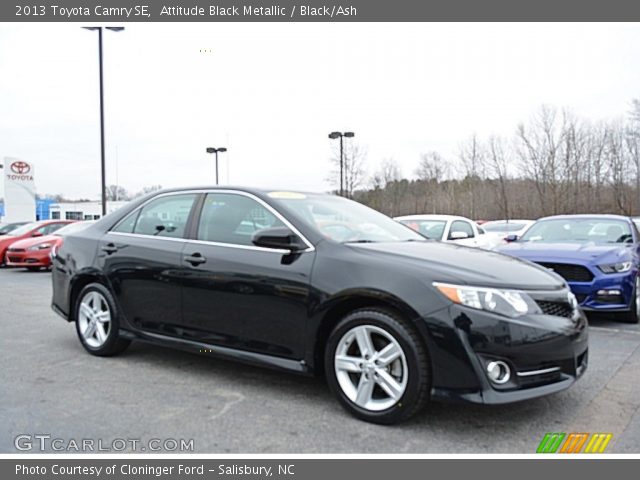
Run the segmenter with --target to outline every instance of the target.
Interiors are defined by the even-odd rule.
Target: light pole
[[[82,27],[85,29],[98,32],[99,65],[99,81],[100,103],[100,122],[101,144],[101,182],[102,216],[106,215],[106,204],[107,200],[106,193],[106,178],[105,155],[104,115],[104,92],[103,69],[103,52],[102,27]],[[112,31],[117,32],[124,30],[124,27],[103,27]]]
[[[214,153],[215,155],[215,167],[216,181],[216,185],[220,184],[219,183],[218,168],[218,153],[223,153],[227,151],[227,148],[223,147],[216,148],[212,147],[207,147],[206,150],[207,153]]]
[[[344,196],[344,160],[343,137],[350,138],[355,136],[354,132],[342,132],[334,131],[327,136],[331,139],[340,139],[340,187],[339,192],[340,196]]]

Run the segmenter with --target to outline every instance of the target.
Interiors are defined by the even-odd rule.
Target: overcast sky
[[[446,155],[455,153],[460,142],[472,135],[511,135],[519,121],[526,121],[542,103],[570,107],[578,114],[594,119],[624,116],[632,98],[640,97],[640,25],[614,24],[266,24],[126,24],[125,32],[104,34],[107,162],[108,181],[134,191],[153,183],[167,187],[214,183],[213,157],[205,153],[206,146],[227,146],[230,152],[220,157],[222,183],[319,191],[330,189],[326,180],[331,150],[327,134],[333,130],[354,130],[358,143],[368,149],[368,171],[374,172],[384,158],[394,158],[407,176],[412,176],[422,151],[437,150]],[[99,198],[99,143],[97,33],[81,29],[79,24],[0,25],[0,156],[18,157],[35,163],[37,192]]]

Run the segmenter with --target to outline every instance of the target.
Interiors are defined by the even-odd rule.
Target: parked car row
[[[77,222],[65,220],[46,220],[48,221],[25,222],[6,224],[0,228],[4,232],[0,238],[0,265],[8,267],[21,267],[33,271],[51,267],[51,253],[61,242],[65,235],[85,227],[90,222]]]
[[[88,353],[102,357],[122,352],[134,339],[306,374],[323,374],[339,402],[356,417],[376,423],[393,423],[406,419],[432,400],[501,404],[538,397],[567,389],[584,374],[588,364],[587,320],[564,279],[546,268],[518,258],[450,242],[436,242],[357,202],[329,195],[236,188],[211,187],[160,191],[135,201],[82,230],[68,234],[53,256],[53,310],[74,324],[80,343]],[[441,239],[457,229],[452,225],[436,226]],[[435,227],[419,224],[428,231]]]
[[[548,269],[566,280],[583,310],[609,313],[624,321],[638,323],[640,316],[640,237],[639,233],[640,219],[614,215],[567,215],[542,218],[537,221],[525,220],[503,220],[484,222],[480,226],[468,218],[445,215],[412,215],[395,218],[400,222],[430,239],[493,250],[533,262]]]
[[[427,238],[447,242],[453,242],[462,245],[487,249],[493,249],[502,241],[496,236],[487,234],[484,226],[480,226],[475,222],[467,218],[459,216],[443,215],[411,215],[394,218],[398,221],[418,232]]]

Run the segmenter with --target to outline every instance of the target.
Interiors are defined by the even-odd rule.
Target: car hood
[[[18,237],[12,236],[9,234],[1,236],[0,237],[0,248],[6,248],[13,243],[18,241],[24,238],[25,237]]]
[[[36,245],[43,243],[54,243],[58,241],[61,237],[54,235],[45,235],[47,236],[35,237],[30,237],[15,241],[9,246],[12,248],[21,248],[25,249],[30,247]]]
[[[632,244],[604,244],[586,243],[582,244],[574,243],[546,243],[524,242],[514,242],[497,248],[499,252],[534,261],[575,262],[587,264],[600,264],[606,262],[612,262],[628,260],[631,256],[632,248]]]
[[[517,258],[490,251],[434,241],[425,242],[405,242],[349,244],[351,248],[363,254],[379,257],[387,256],[393,265],[404,263],[407,269],[411,266],[419,267],[429,281],[452,282],[463,284],[516,289],[549,290],[562,289],[565,285],[564,280],[546,269],[521,260]]]

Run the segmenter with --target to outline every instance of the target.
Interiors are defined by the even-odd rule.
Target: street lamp
[[[212,147],[207,147],[206,150],[207,153],[214,153],[215,155],[215,165],[216,181],[216,185],[218,185],[219,184],[218,179],[218,153],[223,153],[227,151],[227,148],[223,147],[216,148]]]
[[[83,27],[84,29],[98,32],[99,64],[99,80],[100,102],[100,121],[101,143],[101,170],[102,216],[106,215],[106,204],[107,200],[106,195],[106,179],[105,156],[104,114],[104,93],[103,70],[103,54],[102,27]],[[104,27],[108,30],[118,32],[124,30],[124,27]]]
[[[343,188],[344,180],[344,160],[343,139],[344,137],[348,138],[352,138],[355,136],[354,132],[342,132],[334,131],[329,134],[327,138],[334,139],[340,139],[340,196],[344,196],[344,186]]]

